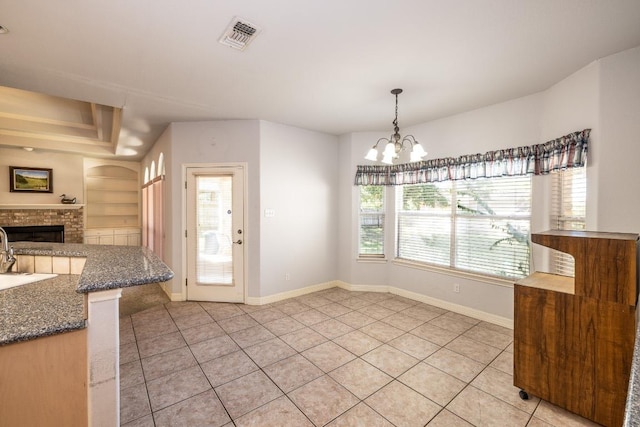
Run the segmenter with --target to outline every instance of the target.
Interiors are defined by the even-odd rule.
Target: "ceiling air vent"
[[[247,21],[241,18],[236,17],[231,22],[220,39],[219,42],[224,45],[226,45],[238,50],[244,50],[260,31],[258,27]]]

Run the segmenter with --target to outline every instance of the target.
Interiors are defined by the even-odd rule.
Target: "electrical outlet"
[[[288,281],[290,280],[290,275],[291,274],[287,273],[285,275],[285,280]]]
[[[460,285],[456,283],[455,285],[454,283],[454,287],[453,291],[456,293],[459,293],[460,291]]]

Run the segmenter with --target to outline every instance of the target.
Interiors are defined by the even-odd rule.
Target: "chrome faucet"
[[[2,246],[0,246],[2,248],[0,251],[0,273],[6,273],[11,269],[14,264],[16,260],[14,254],[13,247],[10,247],[9,244],[8,237],[4,229],[0,226],[0,237]]]

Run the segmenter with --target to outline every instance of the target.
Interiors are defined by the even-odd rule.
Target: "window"
[[[152,161],[150,175],[149,174],[149,169],[145,167],[145,182],[142,187],[142,245],[152,250],[162,259],[164,258],[163,248],[164,242],[164,237],[163,224],[164,226],[163,211],[164,177],[160,168],[161,161],[159,161],[158,177],[156,176],[155,161]],[[160,158],[162,161],[163,155],[161,152]]]
[[[458,181],[447,181],[398,187],[397,200],[397,254],[399,258],[484,274],[508,278],[520,278],[529,274],[529,244],[531,205],[531,178],[527,176],[519,176]]]
[[[584,230],[586,226],[586,168],[580,167],[561,171],[552,175],[551,228],[559,230]],[[553,251],[552,260],[552,272],[558,274],[569,276],[574,276],[574,262],[573,257],[565,253],[557,251]]]
[[[158,169],[157,172],[158,176],[164,176],[165,174],[164,156],[162,152],[159,155],[158,165]]]
[[[359,257],[384,257],[384,233],[385,211],[384,195],[385,187],[381,186],[360,186],[359,233]]]

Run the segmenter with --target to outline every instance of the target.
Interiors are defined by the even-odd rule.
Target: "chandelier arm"
[[[405,135],[402,140],[403,144],[406,141],[410,142],[413,146],[414,145],[419,143],[413,135]]]
[[[381,138],[377,141],[373,147],[373,148],[377,149],[378,146],[381,141],[385,141],[385,143],[391,142],[390,141],[390,139],[384,138],[385,137]]]

